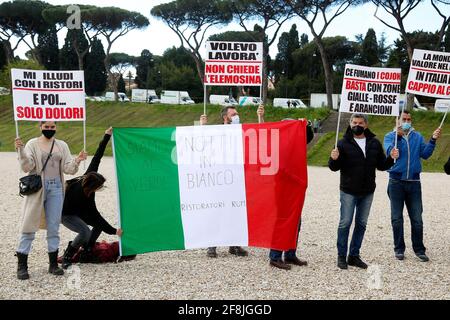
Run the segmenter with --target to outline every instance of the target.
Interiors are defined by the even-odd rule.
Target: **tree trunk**
[[[318,38],[313,39],[318,47],[321,57],[325,78],[325,82],[327,98],[327,104],[328,108],[333,109],[333,102],[332,98],[333,92],[333,77],[331,69],[326,52],[322,41]]]
[[[79,70],[84,70],[84,56],[80,56],[82,55],[77,53],[78,58]]]
[[[197,52],[191,52],[191,56],[192,56],[196,64],[196,67],[198,75],[203,85],[204,85],[204,72],[202,63],[202,59],[199,53]]]
[[[2,48],[4,51],[6,59],[7,64],[13,62],[14,58],[14,53],[12,49],[11,44],[8,40],[5,40],[1,41]]]

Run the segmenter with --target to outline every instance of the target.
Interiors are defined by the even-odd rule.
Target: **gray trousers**
[[[91,230],[87,224],[83,220],[77,216],[73,215],[62,215],[62,224],[70,230],[78,234],[72,242],[71,246],[77,249],[82,246],[85,247],[93,247],[96,241],[100,235],[102,231],[101,229],[95,227]]]

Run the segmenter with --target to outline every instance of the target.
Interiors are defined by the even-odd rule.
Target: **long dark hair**
[[[82,181],[81,183],[83,191],[86,196],[86,197],[90,197],[95,191],[103,185],[106,180],[103,175],[100,174],[96,172],[90,172],[83,176],[82,177]]]

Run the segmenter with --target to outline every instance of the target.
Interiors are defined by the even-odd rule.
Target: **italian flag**
[[[194,126],[170,128],[114,128],[113,145],[118,191],[118,201],[120,225],[124,232],[120,244],[122,256],[155,251],[203,248],[214,246],[251,246],[284,250],[296,248],[299,222],[307,186],[306,145],[306,120],[289,120],[278,122],[259,124]]]

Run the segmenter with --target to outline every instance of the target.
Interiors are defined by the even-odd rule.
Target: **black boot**
[[[348,265],[357,267],[363,269],[367,269],[368,267],[368,265],[364,262],[361,260],[360,256],[348,256],[348,260],[347,261]]]
[[[59,269],[57,260],[58,256],[58,249],[57,251],[48,253],[49,259],[49,267],[48,272],[51,274],[59,276],[63,275],[64,273],[63,269],[60,268]]]
[[[338,256],[337,266],[341,269],[348,269],[348,265],[346,260],[346,256]]]
[[[93,254],[92,247],[88,246],[84,247],[80,254],[80,258],[79,262],[82,263],[98,263],[100,262],[98,258]]]
[[[17,278],[21,280],[25,280],[29,279],[28,267],[27,263],[28,255],[17,252],[16,251],[16,255],[18,259]]]
[[[239,246],[230,246],[229,249],[229,253],[238,256],[248,256],[248,252]]]
[[[71,245],[72,241],[70,241],[64,253],[62,263],[62,268],[65,269],[66,269],[72,265],[72,259],[75,254],[78,250]]]

